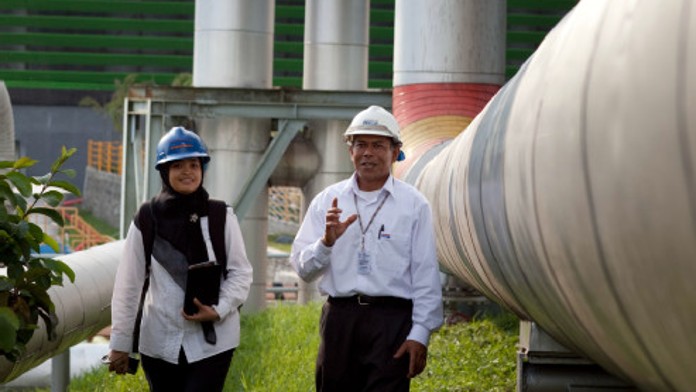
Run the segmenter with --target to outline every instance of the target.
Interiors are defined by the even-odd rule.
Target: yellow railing
[[[58,207],[57,210],[62,216],[64,221],[64,225],[61,230],[61,237],[67,244],[72,251],[77,251],[84,250],[90,247],[113,241],[114,239],[101,233],[95,229],[80,216],[77,208],[73,207]]]
[[[116,141],[95,141],[90,139],[88,142],[88,166],[92,167],[98,170],[117,174],[121,175],[123,154],[121,143]]]
[[[70,252],[84,250],[90,247],[114,241],[114,238],[102,234],[93,227],[79,215],[79,210],[75,207],[58,207],[54,209],[60,214],[64,222],[64,227],[58,227],[51,219],[44,215],[40,215],[36,214],[32,215],[32,222],[40,226],[44,232],[54,238],[58,244],[62,252]]]

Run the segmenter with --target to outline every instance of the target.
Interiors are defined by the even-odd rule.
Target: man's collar
[[[357,172],[354,172],[350,179],[350,181],[346,182],[343,192],[347,192],[351,191],[356,194],[359,194],[359,189],[357,181]],[[385,183],[381,189],[387,192],[394,197],[396,197],[394,190],[394,181],[395,183],[394,177],[390,174]]]

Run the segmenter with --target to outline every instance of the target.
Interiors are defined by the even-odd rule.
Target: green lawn
[[[256,314],[242,314],[242,342],[235,354],[224,391],[268,392],[273,391],[313,391],[314,365],[318,341],[318,321],[321,303],[301,305],[280,302],[276,305]],[[446,325],[432,337],[427,370],[412,382],[412,391],[481,391],[490,392],[515,391],[515,358],[518,332],[516,318],[506,314],[501,316],[486,317],[469,322]],[[110,374],[103,367],[72,381],[69,390],[89,392],[96,391],[142,391],[148,388],[141,369],[135,376],[117,376]]]
[[[317,302],[299,306],[290,302],[277,302],[276,305],[256,314],[242,313],[242,341],[235,353],[225,390],[239,392],[314,391],[314,363],[319,340],[318,325],[321,303]],[[499,315],[476,318],[472,321],[446,325],[433,335],[429,349],[428,365],[425,372],[412,381],[412,391],[483,392],[506,392],[515,390],[516,364],[516,346],[518,339],[518,321],[511,313]],[[108,373],[104,366],[71,381],[69,392],[91,392],[96,391],[111,392],[142,391],[147,390],[147,384],[141,369],[135,376],[118,376]],[[80,213],[101,232],[108,235],[117,231],[88,214]],[[269,236],[269,245],[286,252],[290,252],[290,245],[275,242],[275,237]]]

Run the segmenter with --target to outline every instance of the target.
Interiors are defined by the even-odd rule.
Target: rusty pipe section
[[[696,385],[696,375],[691,368],[696,351],[693,277],[696,273],[696,96],[696,4],[691,0],[614,2],[583,0],[556,26],[516,76],[504,86],[468,127],[423,168],[415,183],[431,200],[436,217],[439,255],[445,266],[489,296],[527,319],[531,319],[560,342],[597,362],[604,368],[631,381],[642,390],[689,391]]]
[[[48,292],[55,305],[55,311],[59,321],[56,327],[56,340],[49,341],[42,321],[27,345],[25,353],[15,364],[0,357],[0,384],[10,381],[47,360],[92,336],[111,323],[111,300],[117,267],[120,260],[124,241],[116,241],[59,257],[64,262],[76,273],[75,282],[71,283],[66,279],[63,286],[54,286]]]

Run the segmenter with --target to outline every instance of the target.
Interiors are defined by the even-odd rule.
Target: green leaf
[[[29,229],[29,232],[34,240],[37,244],[38,245],[43,239],[44,233],[41,227],[31,222],[30,221],[28,225]]]
[[[62,154],[61,158],[66,158],[63,160],[66,160],[72,156],[77,150],[77,148],[73,147],[69,149],[68,149],[64,146],[62,146]]]
[[[51,247],[51,248],[54,252],[59,253],[61,252],[59,245],[56,240],[44,232],[42,242],[46,244]]]
[[[31,159],[27,157],[22,157],[20,158],[14,162],[13,168],[16,169],[20,169],[30,167],[37,163],[39,161]]]
[[[14,161],[0,161],[0,169],[4,169],[11,168],[14,166]]]
[[[9,291],[9,290],[13,288],[13,284],[14,284],[8,277],[4,276],[0,276],[0,293]],[[5,305],[7,304],[0,301],[0,305]]]
[[[24,269],[22,265],[17,263],[14,263],[7,266],[7,276],[11,279],[16,281],[21,280],[24,274]]]
[[[65,170],[60,170],[59,173],[61,173],[65,175],[70,178],[74,178],[76,175],[76,171],[73,169],[63,169]]]
[[[29,289],[29,291],[32,295],[33,298],[36,302],[38,308],[43,309],[50,312],[53,312],[55,307],[48,294],[46,289],[37,285],[32,285]]]
[[[39,197],[43,200],[49,205],[52,207],[56,207],[60,204],[64,197],[64,195],[60,192],[54,190],[50,190],[48,191],[47,191],[42,195]]]
[[[14,196],[15,201],[14,205],[16,210],[21,217],[24,214],[27,209],[27,200],[23,197],[20,195],[15,193]]]
[[[40,207],[35,207],[30,210],[27,215],[34,214],[41,214],[47,216],[53,220],[57,224],[62,227],[64,223],[63,219],[60,213],[54,209],[50,208]]]
[[[13,171],[6,174],[8,178],[21,194],[26,197],[30,196],[32,192],[31,182],[28,177],[21,173],[16,171]]]
[[[45,323],[48,340],[51,341],[56,340],[57,336],[55,329],[59,321],[57,316],[54,311],[46,312],[40,309],[39,312],[39,316],[43,319]]]
[[[75,273],[67,264],[60,260],[55,258],[44,258],[44,265],[51,270],[55,272],[65,274],[73,284],[75,279]]]
[[[76,148],[66,149],[66,147],[62,146],[61,152],[61,156],[57,159],[55,160],[51,166],[51,172],[54,173],[58,172],[60,168],[65,162],[68,158],[69,158],[76,152]]]
[[[50,186],[57,187],[65,190],[79,197],[80,193],[79,189],[72,184],[66,181],[51,181],[47,184]]]
[[[2,199],[7,200],[10,204],[13,207],[17,205],[17,202],[15,194],[11,188],[6,182],[2,181],[0,181],[0,199]]]
[[[17,329],[19,328],[20,324],[19,320],[12,310],[8,307],[0,307],[0,350],[7,352],[11,351],[15,345]]]
[[[43,283],[40,281],[44,277],[49,277],[51,273],[50,269],[43,266],[37,266],[32,268],[31,268],[25,273],[24,278],[27,282],[38,282],[38,287],[42,288],[40,289],[46,290],[50,287],[50,283],[44,287]],[[29,287],[30,290],[33,290],[33,287]]]
[[[33,177],[39,184],[46,185],[52,177],[52,173],[48,173],[41,176],[37,176]]]

